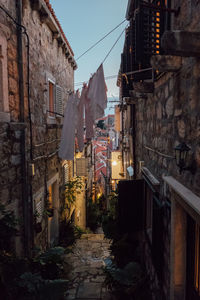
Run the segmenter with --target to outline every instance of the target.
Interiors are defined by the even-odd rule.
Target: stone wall
[[[187,58],[182,58],[182,65],[179,71],[172,73],[163,73],[155,83],[155,88],[154,93],[148,94],[148,98],[139,98],[136,104],[136,152],[137,162],[144,161],[144,164],[160,182],[160,199],[165,203],[166,199],[170,200],[171,196],[167,186],[163,182],[162,175],[168,175],[172,176],[189,189],[199,196],[200,194],[200,108],[199,95],[200,91],[199,87],[200,75],[200,58],[189,57]],[[175,7],[181,6],[181,11],[178,17],[173,18],[174,24],[172,29],[194,31],[199,31],[199,21],[200,5],[198,1],[186,1],[175,1]],[[189,171],[184,171],[180,174],[174,158],[174,147],[183,141],[192,149],[189,153],[189,165],[193,164],[197,167],[194,175]],[[166,298],[169,299],[170,281],[169,283],[170,273],[170,263],[169,259],[170,255],[170,219],[164,219],[165,229],[165,264],[163,268],[165,272],[163,280],[163,288]],[[150,274],[154,274],[152,267],[150,253],[146,250],[146,258],[148,267]]]
[[[23,33],[23,65],[24,87],[24,104],[25,120],[23,124],[20,123],[20,109],[17,41],[17,37],[16,26],[10,18],[5,16],[4,12],[0,9],[0,35],[6,36],[7,47],[8,85],[8,91],[10,122],[0,122],[0,155],[1,161],[0,184],[0,200],[7,205],[13,203],[12,209],[16,211],[18,217],[22,217],[23,204],[21,199],[22,183],[21,158],[21,149],[20,142],[22,131],[25,130],[25,146],[28,186],[33,188],[29,192],[28,196],[31,200],[31,192],[33,196],[41,189],[43,189],[43,200],[46,201],[46,184],[55,174],[59,173],[59,189],[61,193],[62,179],[62,170],[61,161],[58,157],[57,152],[59,146],[62,123],[62,117],[58,117],[50,118],[48,111],[48,78],[53,79],[54,83],[62,88],[63,103],[65,107],[68,96],[68,90],[73,90],[74,80],[74,67],[68,59],[66,55],[67,48],[71,56],[74,57],[72,51],[66,43],[61,43],[57,37],[62,35],[57,24],[45,5],[45,1],[41,0],[42,5],[47,9],[51,23],[47,23],[42,17],[39,9],[33,9],[32,5],[32,1],[24,0],[22,3],[22,23],[25,27],[29,38],[29,61],[30,79],[29,83],[30,91],[30,110],[29,112],[28,93],[28,63],[27,38]],[[35,243],[43,248],[47,247],[47,218],[44,218],[42,226],[43,231],[37,235],[34,231],[34,237]],[[9,13],[16,19],[16,12],[15,1],[9,0],[2,3]],[[30,123],[32,127],[32,153],[33,159],[31,162],[31,132]],[[59,30],[57,35],[50,29],[51,25]],[[34,167],[34,173],[33,175],[30,167],[31,163]],[[32,204],[28,207],[31,211]]]

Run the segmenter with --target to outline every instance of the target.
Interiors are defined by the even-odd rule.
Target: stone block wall
[[[163,73],[155,83],[154,93],[148,94],[148,98],[139,98],[136,104],[136,151],[137,163],[142,160],[144,164],[160,182],[160,199],[165,203],[166,199],[170,200],[170,192],[164,184],[162,177],[164,175],[172,176],[198,196],[200,196],[200,103],[199,99],[200,89],[200,58],[190,57],[182,58],[182,65],[178,72],[169,73]],[[199,20],[200,6],[199,1],[182,1],[174,0],[175,7],[181,6],[181,10],[178,17],[173,17],[173,21],[172,30],[176,30],[199,31]],[[164,219],[165,229],[165,251],[164,255],[165,259],[163,285],[163,289],[166,299],[169,299],[170,281],[170,219]],[[184,141],[190,148],[188,164],[195,164],[196,170],[194,174],[189,171],[184,171],[180,174],[174,158],[174,147]],[[151,255],[145,250],[148,268],[153,275],[154,273],[151,262]]]
[[[74,82],[74,69],[72,64],[68,59],[66,55],[67,48],[73,58],[73,53],[68,43],[59,42],[58,35],[62,36],[60,29],[49,9],[46,5],[46,1],[41,0],[41,3],[48,12],[50,18],[48,22],[41,18],[41,14],[39,9],[33,9],[31,0],[22,0],[22,23],[29,37],[29,58],[27,50],[27,38],[23,33],[23,65],[24,87],[24,104],[25,120],[23,124],[20,123],[19,73],[18,64],[17,41],[17,33],[16,26],[12,20],[0,9],[0,38],[2,35],[6,42],[7,55],[6,59],[7,63],[7,74],[9,118],[9,122],[2,120],[0,114],[0,158],[1,162],[0,175],[0,201],[8,205],[12,204],[11,208],[16,211],[17,216],[22,217],[23,206],[22,202],[21,187],[23,177],[21,167],[21,135],[24,130],[25,134],[26,145],[24,150],[26,154],[26,162],[28,181],[28,185],[32,187],[32,195],[37,194],[38,190],[45,189],[46,182],[52,179],[55,174],[59,173],[59,183],[61,192],[62,180],[62,170],[61,161],[58,157],[57,152],[59,146],[62,123],[62,117],[49,118],[48,107],[48,78],[53,78],[54,82],[62,88],[63,102],[65,106],[68,98],[68,90],[73,90]],[[45,248],[47,239],[47,221],[44,217],[43,226],[43,231],[39,235],[34,232],[35,240],[38,246]],[[15,1],[8,0],[1,3],[15,20],[17,16]],[[29,82],[30,94],[30,113],[29,115],[28,90],[28,57],[29,61],[30,80]],[[30,119],[32,127],[32,151],[33,161],[31,161],[31,142]],[[31,177],[30,166],[31,162],[34,166],[35,175]],[[54,30],[58,29],[57,35],[50,28],[50,20]],[[45,200],[46,195],[44,191],[43,199]],[[30,190],[28,196],[31,200]]]

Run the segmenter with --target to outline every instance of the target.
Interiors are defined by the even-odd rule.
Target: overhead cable
[[[76,62],[78,60],[84,55],[92,49],[103,40],[115,30],[120,26],[126,21],[126,19],[124,20],[109,32],[94,44],[88,49],[84,52],[77,58],[75,58]]]
[[[115,46],[121,37],[124,32],[126,28],[127,27],[125,27],[115,42],[106,56],[102,62],[102,65],[108,57]]]
[[[113,75],[112,75],[105,77],[105,80],[113,79],[116,78],[121,75],[121,76],[126,75],[130,75],[139,73],[152,70],[152,68],[145,68],[147,69],[142,69],[129,72],[119,74]],[[89,81],[84,81],[80,82],[74,84],[78,86],[84,84],[82,83],[86,83]]]

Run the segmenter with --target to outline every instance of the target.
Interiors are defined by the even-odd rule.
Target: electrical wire
[[[121,75],[130,75],[139,73],[152,70],[152,68],[145,68],[147,69],[142,69],[129,72],[123,73],[121,73]],[[117,78],[119,75],[120,74],[115,74],[115,75],[106,76],[105,79],[106,80]],[[86,83],[89,81],[83,81],[81,82],[75,83],[76,86],[84,84],[82,83]]]
[[[78,60],[92,49],[103,40],[114,31],[123,24],[126,20],[127,19],[125,19],[109,32],[99,40],[88,49],[84,52],[77,58],[75,58],[76,62]]]
[[[80,55],[78,58],[75,58],[76,62],[78,60],[86,54],[97,45],[102,41],[109,35],[113,32],[119,27],[127,20],[125,19],[109,32],[94,44]],[[65,68],[58,72],[57,71],[57,75],[59,75],[63,72],[69,68],[69,66]]]
[[[108,57],[115,46],[121,37],[125,30],[126,30],[127,26],[126,26],[121,33],[115,42],[106,56],[102,62],[102,65]]]

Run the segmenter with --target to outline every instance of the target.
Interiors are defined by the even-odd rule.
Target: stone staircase
[[[105,279],[103,268],[105,265],[104,260],[110,256],[110,240],[105,239],[102,233],[96,234],[83,234],[81,238],[75,242],[77,243],[72,247],[72,253],[66,255],[65,260],[65,272],[68,272],[68,276],[70,281],[68,291],[67,300],[90,299],[110,299],[109,293],[108,293],[104,284],[104,277]]]

